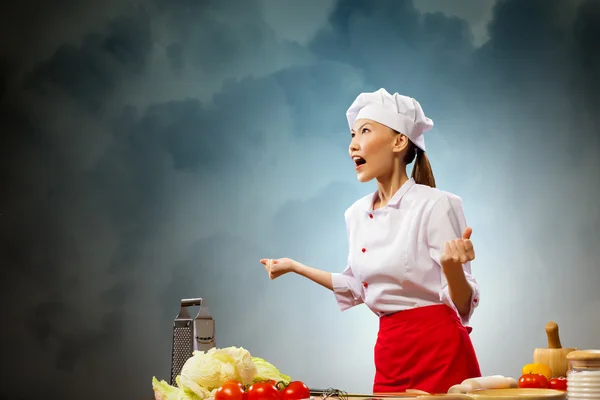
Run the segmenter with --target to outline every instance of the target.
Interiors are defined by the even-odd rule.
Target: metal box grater
[[[194,351],[205,351],[215,347],[215,322],[210,314],[203,298],[194,298],[192,299],[182,299],[179,313],[173,323],[173,337],[171,371],[171,385],[176,386],[176,378],[180,373],[185,362],[192,357]],[[199,310],[195,318],[192,319],[188,310],[192,306],[200,306]]]

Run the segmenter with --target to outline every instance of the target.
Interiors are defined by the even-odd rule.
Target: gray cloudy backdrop
[[[288,256],[332,272],[344,269],[347,249],[343,210],[376,186],[358,184],[349,156],[345,110],[358,93],[382,87],[418,98],[437,125],[426,138],[439,187],[462,196],[478,253],[473,269],[481,285],[482,301],[472,321],[474,342],[485,374],[519,375],[522,364],[531,361],[533,348],[545,345],[544,324],[551,319],[560,323],[563,345],[600,349],[600,245],[600,57],[595,40],[600,36],[600,2],[592,0],[441,1],[283,0],[111,0],[103,2],[21,0],[0,5],[0,72],[0,195],[0,262],[2,266],[2,399],[76,398],[133,400],[151,396],[151,376],[169,379],[172,322],[181,297],[205,296],[217,321],[218,346],[241,345],[313,387],[335,387],[350,391],[370,391],[373,375],[372,352],[378,319],[363,306],[341,314],[331,293],[293,275],[269,283],[258,258]]]

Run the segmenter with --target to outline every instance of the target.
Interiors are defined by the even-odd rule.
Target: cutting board
[[[473,400],[471,396],[460,394],[441,394],[437,395],[433,394],[425,394],[407,393],[403,392],[401,393],[379,393],[372,395],[348,393],[344,395],[350,400],[380,400],[378,399],[387,400],[400,399],[404,400],[408,399],[429,400]],[[320,395],[312,397],[317,400],[320,399]]]

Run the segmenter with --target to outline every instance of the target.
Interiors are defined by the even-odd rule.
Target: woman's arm
[[[457,265],[450,265],[442,266],[443,272],[445,274],[448,286],[450,297],[457,309],[462,318],[469,316],[471,309],[471,301],[473,293],[472,287],[466,278],[462,265],[460,263]]]
[[[349,264],[342,273],[331,273],[307,266],[298,262],[294,261],[293,272],[306,278],[332,291],[341,310],[343,311],[363,303],[363,289],[361,285],[354,276]]]
[[[261,259],[260,261],[265,267],[269,275],[270,279],[274,279],[286,273],[293,272],[308,279],[333,292],[338,303],[342,311],[363,303],[363,286],[356,278],[353,273],[351,266],[351,258],[349,254],[347,266],[342,273],[333,273],[317,269],[288,258],[284,258],[275,260],[271,259]],[[350,209],[345,212],[346,225],[348,228],[348,220]]]
[[[339,306],[343,310],[353,307],[363,302],[363,296],[362,287],[354,276],[349,264],[342,273],[331,273],[307,266],[294,260],[287,258],[280,259],[260,259],[261,263],[265,266],[271,280],[290,272],[293,272],[310,280],[330,290],[334,293]]]
[[[441,263],[442,269],[447,281],[450,297],[460,315],[464,318],[469,316],[471,309],[471,301],[473,293],[473,288],[467,279],[463,265],[471,261],[475,258],[474,248],[470,240],[472,229],[468,227],[463,231],[461,238],[449,241],[444,244],[444,251],[441,258]]]
[[[306,278],[332,291],[333,291],[332,276],[330,272],[320,270],[303,264],[293,260],[293,272]]]
[[[462,201],[458,196],[447,194],[436,202],[429,217],[428,230],[428,241],[432,258],[439,264],[442,274],[442,288],[440,292],[440,300],[451,302],[460,316],[463,324],[467,323],[478,304],[479,296],[478,283],[471,273],[470,261],[474,258],[473,248],[469,238],[471,230],[467,228],[462,205]],[[462,257],[467,249],[455,247],[463,245],[468,241],[470,257]]]

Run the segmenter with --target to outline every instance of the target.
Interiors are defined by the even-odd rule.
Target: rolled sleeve
[[[357,279],[355,277],[349,264],[342,273],[332,273],[332,284],[333,290],[336,300],[342,311],[343,311],[363,303],[363,290]]]
[[[471,306],[468,315],[464,316],[460,315],[457,309],[450,296],[449,288],[446,281],[445,276],[442,275],[443,286],[439,293],[440,301],[448,305],[455,310],[461,319],[462,324],[466,326],[469,322],[473,314],[475,309],[478,305],[479,301],[479,287],[474,277],[469,274],[465,273],[466,277],[473,290],[471,297]]]
[[[443,252],[444,244],[448,241],[463,237],[462,234],[467,225],[462,205],[462,201],[459,197],[448,194],[437,201],[431,213],[428,228],[428,242],[432,259],[441,267],[440,259]],[[463,270],[466,278],[472,289],[469,313],[465,316],[460,316],[463,325],[467,325],[469,322],[475,309],[479,305],[480,293],[479,286],[475,278],[471,272],[471,262],[463,264]],[[440,301],[448,305],[458,312],[457,308],[451,299],[448,284],[443,271],[440,271],[441,277],[441,288],[439,292]]]

